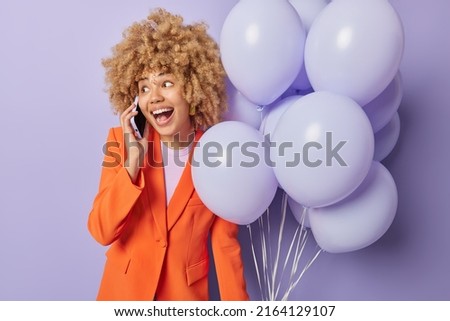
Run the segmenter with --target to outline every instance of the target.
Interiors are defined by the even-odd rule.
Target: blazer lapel
[[[198,130],[196,133],[194,141],[190,152],[189,159],[188,163],[186,165],[179,182],[169,203],[167,211],[167,227],[169,232],[170,230],[184,211],[185,208],[194,191],[194,186],[192,181],[191,170],[191,162],[196,144],[200,138],[202,134],[202,132]]]
[[[164,240],[167,240],[166,204],[166,196],[165,187],[164,170],[161,152],[160,141],[159,135],[153,130],[151,130],[151,137],[149,138],[148,159],[147,161],[148,165],[145,171],[146,182],[145,183],[148,188],[148,194],[149,204],[155,221],[159,231]]]

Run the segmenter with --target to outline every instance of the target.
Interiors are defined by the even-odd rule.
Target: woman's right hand
[[[140,168],[144,167],[146,160],[147,162],[148,140],[149,128],[149,124],[150,123],[146,122],[143,138],[138,140],[132,127],[131,122],[131,118],[137,115],[139,113],[137,111],[133,111],[136,106],[133,102],[120,116],[120,121],[124,136],[125,148],[125,158],[124,165],[133,183],[135,183],[139,173]]]

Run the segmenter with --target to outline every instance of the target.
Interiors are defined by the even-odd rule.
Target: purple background
[[[112,114],[104,88],[101,58],[109,55],[111,47],[120,39],[122,30],[132,22],[144,18],[152,7],[161,6],[183,15],[188,22],[203,19],[210,24],[210,32],[217,40],[224,19],[236,0],[154,1],[30,1],[4,1],[0,6],[1,71],[0,76],[1,121],[0,194],[0,300],[94,300],[103,268],[105,248],[97,244],[89,235],[86,226],[87,218],[98,184],[102,155],[101,150],[108,128],[118,124],[118,117]],[[450,40],[446,24],[450,16],[450,3],[446,0],[423,1],[415,0],[391,0],[405,26],[406,46],[400,70],[403,76],[404,96],[399,111],[401,122],[401,134],[396,148],[383,162],[393,175],[399,191],[399,205],[397,215],[390,229],[379,241],[362,250],[341,254],[322,253],[289,299],[296,300],[450,300],[450,217],[449,209],[450,177],[448,168],[450,163],[450,129],[448,125],[450,93]],[[252,299],[260,299],[246,230],[243,226],[241,233],[249,291]],[[279,193],[273,205],[272,214],[279,210]],[[213,282],[213,294],[217,291]],[[289,222],[295,223],[290,215]]]

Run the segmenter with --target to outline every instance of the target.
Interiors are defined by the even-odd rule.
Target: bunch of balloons
[[[400,121],[397,111],[403,94],[399,68],[404,48],[404,32],[400,18],[388,0],[266,0],[263,5],[260,0],[240,0],[229,13],[223,25],[220,40],[222,61],[229,79],[228,89],[230,110],[225,121],[207,130],[194,153],[193,181],[199,196],[209,208],[221,217],[239,224],[250,224],[260,217],[271,203],[279,187],[289,196],[289,204],[294,215],[307,209],[307,222],[318,244],[324,251],[337,253],[357,250],[372,244],[385,233],[393,221],[397,208],[397,189],[393,178],[381,162],[393,149],[399,137]]]

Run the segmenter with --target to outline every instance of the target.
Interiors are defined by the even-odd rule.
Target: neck
[[[187,147],[191,144],[195,137],[195,131],[191,131],[183,134],[179,133],[178,133],[173,136],[161,136],[160,138],[163,143],[167,146],[172,149],[181,149]]]

